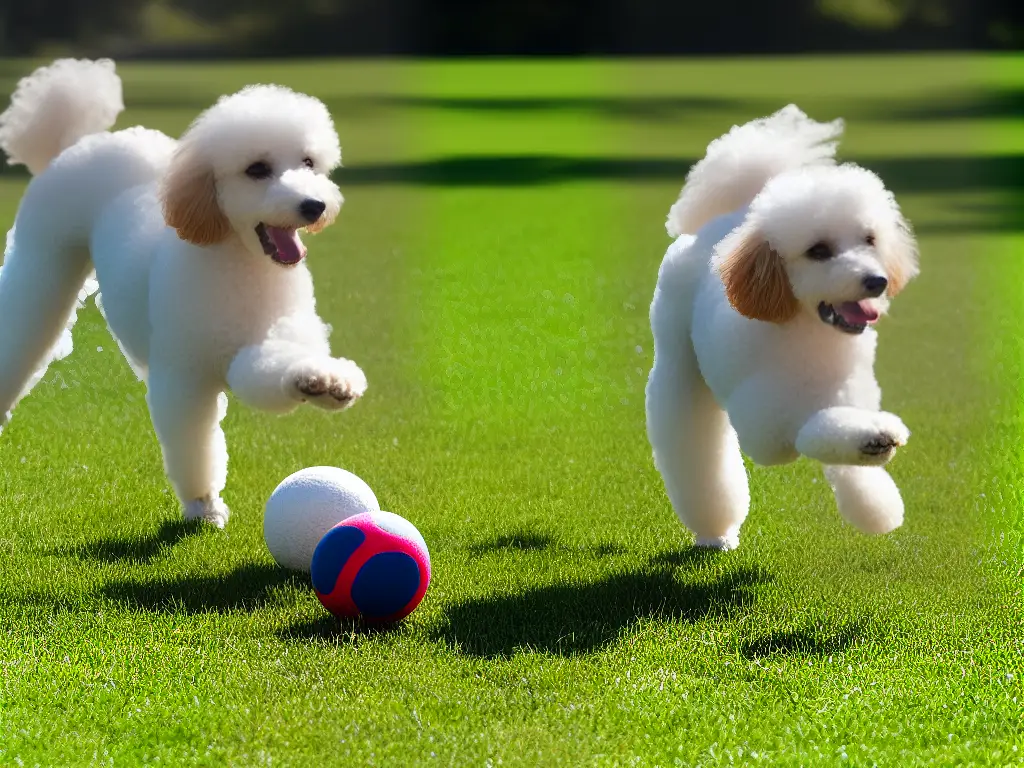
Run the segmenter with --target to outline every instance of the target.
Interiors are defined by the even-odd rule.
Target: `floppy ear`
[[[719,258],[718,268],[729,302],[736,311],[748,318],[775,323],[783,323],[795,316],[799,307],[780,256],[769,244],[755,233],[751,233],[739,240],[735,248]]]
[[[231,228],[228,220],[221,210],[217,198],[216,180],[212,168],[202,162],[186,148],[180,148],[173,157],[169,168],[163,179],[160,192],[165,220],[168,225],[174,228],[181,239],[194,244],[204,246],[221,242],[229,235]]]
[[[918,272],[918,246],[910,224],[898,213],[894,230],[888,237],[880,238],[880,249],[888,280],[887,294],[891,297],[895,297]]]

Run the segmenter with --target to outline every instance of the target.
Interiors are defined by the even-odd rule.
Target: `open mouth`
[[[879,311],[866,300],[856,302],[844,302],[837,305],[833,305],[822,302],[818,305],[818,314],[822,321],[835,327],[841,331],[851,334],[861,334],[867,326],[878,321],[880,315]]]
[[[293,228],[281,228],[268,225],[261,222],[256,226],[255,230],[265,254],[269,256],[274,261],[284,265],[295,265],[306,256],[306,248],[299,239],[297,230]]]

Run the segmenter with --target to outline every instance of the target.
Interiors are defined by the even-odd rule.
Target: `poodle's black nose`
[[[316,222],[320,217],[326,208],[326,204],[322,201],[309,198],[301,202],[298,209],[301,216],[311,223]]]
[[[888,281],[885,276],[874,275],[863,278],[862,284],[871,297],[876,297],[881,295],[887,287]]]

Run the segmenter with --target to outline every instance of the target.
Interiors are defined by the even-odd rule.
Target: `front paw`
[[[308,402],[319,407],[330,410],[340,410],[350,406],[363,395],[367,387],[366,377],[360,368],[351,360],[328,358],[315,358],[298,363],[288,374],[287,381],[294,397],[302,402]]]
[[[838,406],[819,411],[810,418],[798,433],[795,446],[799,453],[828,465],[848,465],[871,466],[884,465],[893,457],[897,448],[905,444],[909,437],[909,430],[898,417],[890,413],[864,410],[846,406]]]
[[[906,444],[909,438],[910,433],[908,429],[899,418],[893,414],[885,412],[879,412],[875,416],[872,432],[864,437],[859,447],[863,465],[883,465],[893,458],[897,448]]]

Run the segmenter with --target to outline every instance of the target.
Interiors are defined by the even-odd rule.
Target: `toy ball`
[[[389,512],[379,511],[353,516],[343,521],[327,532],[317,546],[312,559],[311,575],[314,588],[319,599],[330,612],[339,617],[356,618],[360,616],[369,623],[395,622],[410,614],[422,600],[430,579],[430,560],[425,541],[415,526],[400,516]]]
[[[327,532],[340,522],[354,515],[379,510],[379,504],[371,488],[356,475],[336,467],[321,466],[303,469],[285,478],[272,493],[266,504],[264,518],[264,537],[269,550],[276,562],[285,568],[309,572],[315,547]]]

